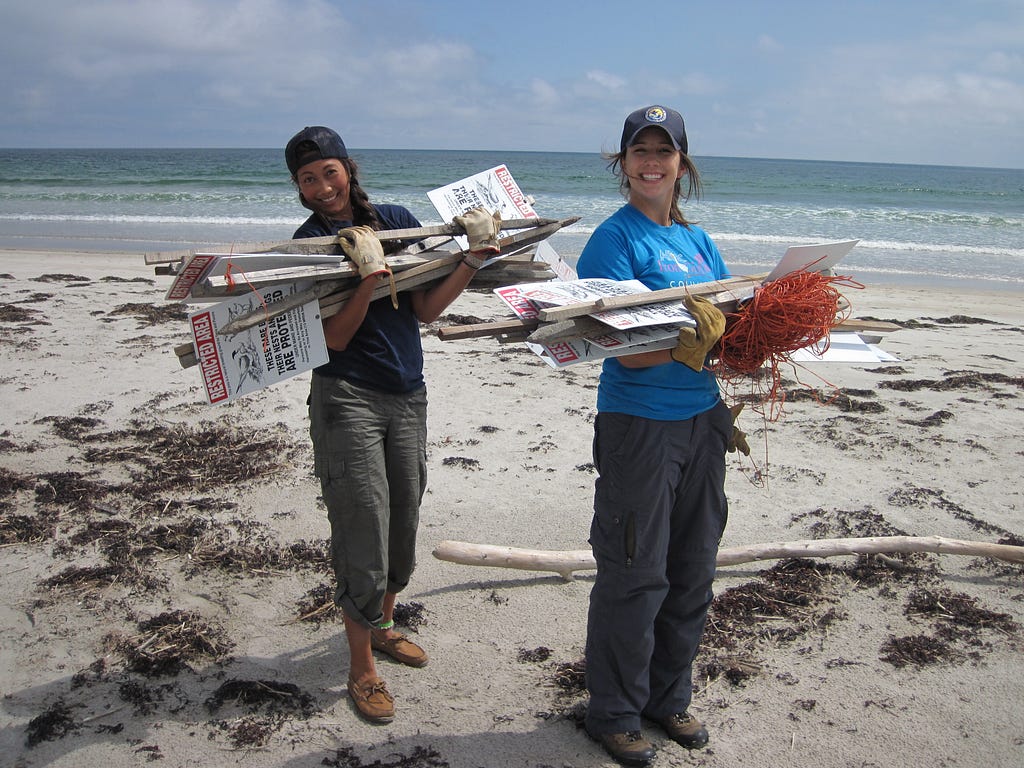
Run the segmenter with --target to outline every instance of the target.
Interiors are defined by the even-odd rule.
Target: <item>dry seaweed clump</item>
[[[36,480],[0,467],[0,545],[20,543],[38,543],[52,538],[55,534],[57,518],[52,510],[43,510],[35,515],[13,514],[11,510],[14,496],[20,492],[32,489],[35,485]]]
[[[292,621],[299,622],[313,622],[318,628],[324,621],[332,621],[338,617],[338,610],[333,598],[334,591],[329,585],[321,583],[306,593],[296,604],[297,617]]]
[[[132,493],[140,498],[164,493],[206,491],[258,479],[266,481],[289,466],[296,447],[282,426],[275,429],[246,429],[218,422],[202,422],[197,425],[177,424],[171,425],[134,422],[128,429],[90,436],[88,441],[103,440],[106,446],[86,449],[84,459],[94,463],[122,463],[128,467],[133,480]]]
[[[53,538],[56,532],[57,517],[53,514],[39,513],[35,515],[26,515],[8,514],[5,502],[0,501],[0,545],[21,544],[38,544]]]
[[[831,581],[832,567],[805,559],[788,559],[765,571],[759,579],[727,590],[715,597],[710,609],[702,645],[712,649],[735,650],[761,640],[789,642],[816,629],[823,629],[841,616],[834,606],[836,599]]]
[[[919,667],[942,663],[961,663],[969,658],[979,658],[979,649],[991,647],[982,634],[989,630],[1006,636],[1016,636],[1021,628],[1009,614],[994,612],[983,607],[972,597],[946,589],[933,590],[921,588],[913,591],[908,597],[904,614],[911,619],[928,619],[932,623],[934,635],[919,634],[900,637],[892,636],[882,645],[880,658],[898,668],[912,664]],[[963,652],[956,645],[962,643],[972,650]]]
[[[419,627],[426,623],[425,614],[425,607],[419,602],[414,601],[407,603],[399,603],[394,606],[393,619],[396,625],[400,627],[406,628],[414,632],[418,632]]]
[[[262,747],[268,743],[271,736],[280,729],[285,721],[294,716],[307,719],[319,711],[313,697],[302,691],[294,684],[267,680],[246,680],[232,679],[223,683],[205,702],[206,707],[212,714],[227,705],[245,709],[248,714],[231,721],[220,720],[214,724],[227,733],[234,748]]]
[[[537,663],[547,661],[553,653],[551,649],[543,646],[532,649],[521,648],[517,653],[517,661],[521,663]]]
[[[138,634],[128,636],[116,633],[107,636],[106,645],[124,657],[128,669],[150,677],[173,675],[190,668],[188,662],[204,659],[216,661],[224,660],[234,644],[220,627],[208,624],[197,613],[178,610],[164,613],[137,624]]]
[[[111,562],[103,565],[81,566],[72,566],[41,582],[41,586],[54,591],[73,594],[86,604],[92,604],[99,593],[117,583],[128,586],[142,587],[148,591],[153,591],[163,586],[162,582],[149,571],[137,563]]]
[[[939,628],[941,633],[951,638],[964,638],[966,633],[973,637],[981,629],[992,629],[1009,635],[1017,633],[1021,629],[1008,613],[998,613],[980,606],[977,600],[963,593],[955,593],[947,589],[932,590],[926,589],[917,589],[909,595],[905,612],[909,616],[926,617],[932,619]]]
[[[61,738],[70,733],[77,732],[82,726],[74,720],[70,709],[62,700],[58,700],[45,711],[31,720],[26,729],[26,745],[31,748],[42,742]]]
[[[940,639],[926,635],[911,635],[913,636],[891,637],[882,645],[880,659],[889,663],[898,668],[902,668],[911,664],[920,667],[945,662],[954,662],[962,659],[962,655],[955,650],[950,644]]]
[[[586,664],[585,659],[580,659],[573,662],[565,662],[557,664],[551,679],[552,684],[559,688],[564,695],[574,696],[584,694],[586,690]]]
[[[881,403],[870,399],[877,396],[875,392],[868,390],[849,390],[830,392],[817,389],[793,389],[783,393],[784,402],[812,401],[824,406],[833,406],[844,412],[881,413],[885,412],[885,406]],[[861,399],[854,397],[854,395],[860,395]]]
[[[791,559],[782,561],[762,574],[761,578],[727,590],[715,597],[710,608],[703,638],[698,654],[696,666],[700,678],[707,681],[724,678],[737,685],[760,672],[760,664],[754,661],[764,643],[790,643],[813,632],[820,632],[845,615],[836,605],[835,571],[831,566],[804,559]]]
[[[322,545],[318,550],[304,541],[283,547],[271,540],[266,532],[254,536],[243,532],[241,540],[229,540],[227,532],[221,529],[200,539],[189,552],[189,569],[213,568],[226,572],[243,572],[268,575],[297,570],[311,565],[323,569],[328,561],[326,545]],[[317,556],[311,557],[309,552],[317,552]]]
[[[41,506],[53,506],[66,507],[73,510],[81,510],[89,507],[98,500],[103,498],[116,489],[103,483],[90,479],[81,473],[73,471],[64,471],[40,474],[35,489],[36,502]]]
[[[317,709],[314,698],[309,694],[302,691],[294,684],[267,680],[251,680],[231,679],[221,684],[205,702],[206,708],[212,713],[217,712],[227,704],[246,709],[251,714],[259,710],[270,712],[285,712],[307,718],[316,713]]]
[[[324,758],[320,764],[329,768],[449,768],[449,763],[441,758],[440,753],[431,747],[425,747],[417,745],[409,756],[398,753],[392,753],[387,760],[377,759],[370,763],[363,763],[357,756],[352,748],[348,747],[336,750],[334,757]]]
[[[19,307],[5,303],[0,305],[0,322],[7,323],[23,323],[31,321],[41,314],[38,310]]]
[[[177,322],[186,320],[188,315],[185,305],[178,303],[156,305],[151,303],[125,303],[108,312],[108,317],[121,317],[126,316],[136,318],[143,326],[150,326],[170,322]]]

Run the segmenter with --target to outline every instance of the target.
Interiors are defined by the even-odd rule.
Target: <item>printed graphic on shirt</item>
[[[667,279],[670,287],[678,287],[694,281],[695,277],[703,280],[715,278],[709,262],[705,256],[699,252],[689,256],[677,253],[669,249],[662,249],[658,255],[658,267],[660,271]]]

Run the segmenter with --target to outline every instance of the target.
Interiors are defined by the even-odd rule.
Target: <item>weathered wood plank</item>
[[[338,252],[336,235],[280,241],[219,244],[198,249],[144,253],[145,264],[166,264],[184,260],[198,252],[207,253],[275,253],[294,254],[333,253]],[[382,241],[417,239],[438,236],[456,236],[466,234],[461,226],[449,223],[440,225],[376,231],[375,235]],[[554,223],[557,219],[541,218],[513,219],[501,222],[501,230],[515,230],[539,227]]]
[[[564,306],[546,308],[539,311],[541,321],[550,322],[572,318],[612,309],[625,308],[647,304],[680,301],[688,295],[702,296],[718,304],[712,297],[721,294],[725,297],[722,301],[738,301],[749,297],[755,288],[760,286],[763,276],[752,276],[705,282],[686,286],[612,297],[607,297],[593,301],[576,303]]]

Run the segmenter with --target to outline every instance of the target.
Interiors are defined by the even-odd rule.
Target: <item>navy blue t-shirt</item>
[[[314,370],[319,374],[347,380],[358,386],[394,394],[407,393],[423,387],[423,357],[419,323],[413,311],[410,292],[398,292],[399,308],[395,309],[389,296],[372,301],[363,322],[344,351],[329,350],[329,362]],[[420,227],[420,223],[405,207],[383,204],[374,206],[385,230]],[[293,239],[334,235],[340,229],[352,226],[352,222],[335,222],[329,225],[320,215],[313,214],[294,232]]]

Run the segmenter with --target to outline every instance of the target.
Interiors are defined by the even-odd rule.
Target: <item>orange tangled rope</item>
[[[842,297],[836,285],[841,284],[859,288],[864,287],[847,277],[828,276],[815,272],[797,271],[756,288],[753,298],[727,317],[727,329],[721,340],[719,358],[712,367],[718,378],[728,384],[739,378],[757,373],[762,367],[767,366],[770,385],[763,399],[770,404],[780,404],[785,396],[780,394],[781,383],[780,364],[788,361],[789,353],[825,341],[822,351],[827,350],[829,330],[850,315],[849,305],[842,307],[840,301]]]

